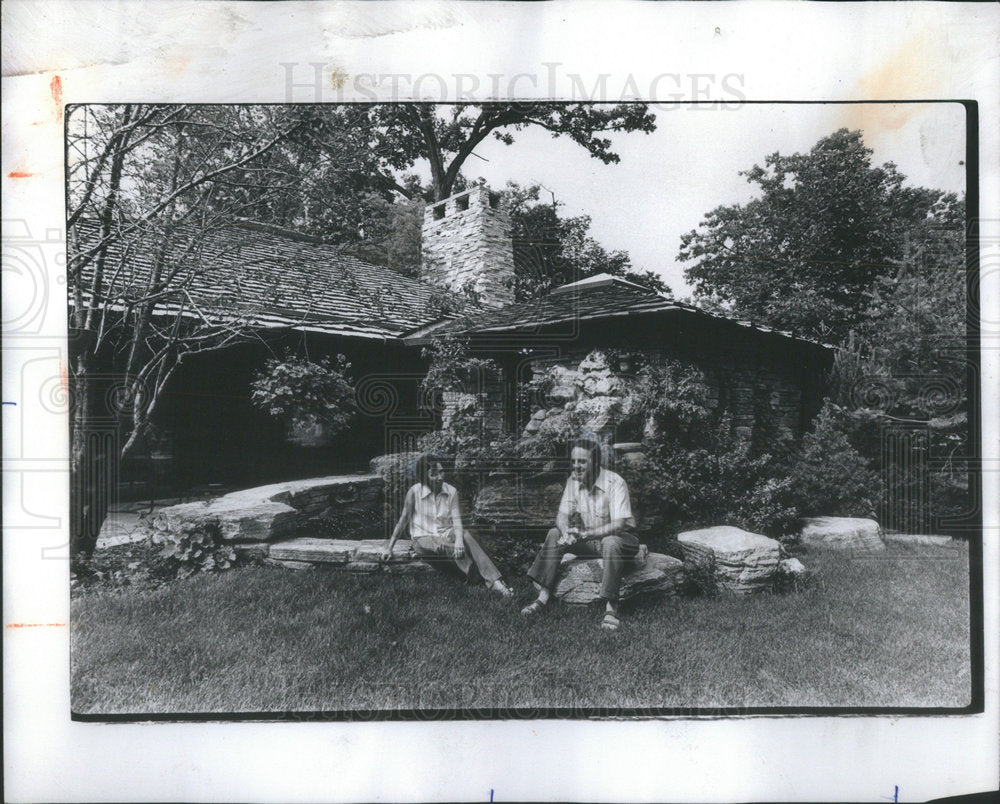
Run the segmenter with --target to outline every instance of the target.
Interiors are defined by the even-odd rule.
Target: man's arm
[[[564,537],[569,529],[569,515],[571,506],[573,499],[573,493],[571,489],[571,485],[574,481],[571,477],[567,481],[559,506],[556,518],[556,526],[559,530]]]
[[[624,518],[619,518],[610,520],[606,525],[582,531],[578,537],[580,541],[587,541],[601,539],[605,537],[614,535],[626,529],[628,524],[628,520]]]

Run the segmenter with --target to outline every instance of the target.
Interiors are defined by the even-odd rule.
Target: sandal
[[[544,609],[547,604],[536,599],[530,604],[521,609],[521,614],[527,616],[538,614]]]
[[[616,631],[620,628],[620,621],[617,616],[610,612],[606,612],[600,626],[603,630]]]
[[[513,590],[501,580],[497,580],[489,587],[492,591],[496,592],[505,598],[509,598],[513,596]]]

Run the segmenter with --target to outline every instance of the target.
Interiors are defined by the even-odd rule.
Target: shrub
[[[847,434],[847,421],[842,410],[828,400],[817,417],[811,431],[804,436],[801,449],[790,475],[794,498],[802,515],[874,516],[883,490],[882,478],[869,467],[868,461],[852,446]]]
[[[293,427],[320,427],[330,436],[340,433],[349,425],[355,410],[355,390],[346,377],[350,364],[342,354],[334,360],[326,356],[315,362],[299,356],[285,355],[282,359],[268,359],[264,370],[256,374],[252,383],[252,399],[255,405]]]
[[[160,556],[166,559],[173,568],[178,578],[186,577],[196,572],[215,571],[229,568],[236,560],[235,550],[232,546],[223,542],[217,525],[189,522],[183,523],[177,531],[154,531],[152,538],[155,543],[163,545]]]
[[[794,530],[798,517],[788,474],[793,448],[789,437],[779,432],[761,411],[752,439],[743,438],[734,431],[730,415],[712,410],[710,391],[700,372],[674,362],[659,366],[645,366],[629,389],[625,408],[644,423],[648,461],[641,467],[622,466],[637,511],[643,513],[642,529],[668,529],[672,532],[703,526],[730,524],[775,536],[784,536]]]

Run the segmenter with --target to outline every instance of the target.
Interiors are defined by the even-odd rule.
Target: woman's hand
[[[392,546],[390,543],[386,543],[386,544],[383,548],[380,558],[381,560],[386,562],[390,560],[392,556]]]
[[[460,559],[464,557],[465,553],[464,543],[461,537],[456,537],[454,548],[454,556],[456,559]]]

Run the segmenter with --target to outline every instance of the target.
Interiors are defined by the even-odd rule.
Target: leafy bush
[[[881,495],[883,487],[881,476],[869,467],[868,461],[851,445],[846,432],[843,412],[836,406],[827,401],[815,420],[812,430],[804,436],[801,449],[790,476],[796,502],[803,516],[821,515],[874,517]]]
[[[793,451],[789,437],[777,431],[763,415],[752,438],[743,438],[735,432],[729,414],[719,414],[710,407],[711,393],[700,372],[677,363],[644,367],[630,389],[625,408],[644,423],[648,461],[642,465],[621,467],[632,494],[635,509],[643,514],[643,529],[678,531],[720,524],[730,524],[780,537],[794,531],[799,514],[792,496],[788,470]]]
[[[232,546],[223,542],[218,527],[212,524],[203,525],[198,523],[189,522],[182,524],[178,531],[154,531],[152,538],[155,543],[163,545],[160,555],[167,560],[174,569],[178,578],[184,578],[196,572],[204,572],[228,569],[236,560],[236,553]]]
[[[315,362],[301,356],[285,355],[282,359],[268,359],[264,370],[256,374],[252,384],[252,400],[256,406],[293,426],[322,426],[330,436],[340,432],[349,425],[355,410],[355,391],[345,373],[351,368],[344,355],[338,355],[335,361],[326,356]]]
[[[508,466],[516,455],[516,438],[492,423],[485,388],[490,379],[499,375],[500,369],[495,360],[471,357],[467,342],[459,338],[435,339],[422,355],[431,359],[428,371],[422,382],[423,391],[442,413],[440,429],[425,434],[418,442],[419,451],[452,457],[454,480],[466,502],[476,493],[485,474]]]
[[[71,569],[71,589],[76,593],[99,589],[155,589],[173,580],[176,575],[176,569],[161,553],[160,547],[147,540],[141,540],[94,551],[88,555],[75,557]]]

